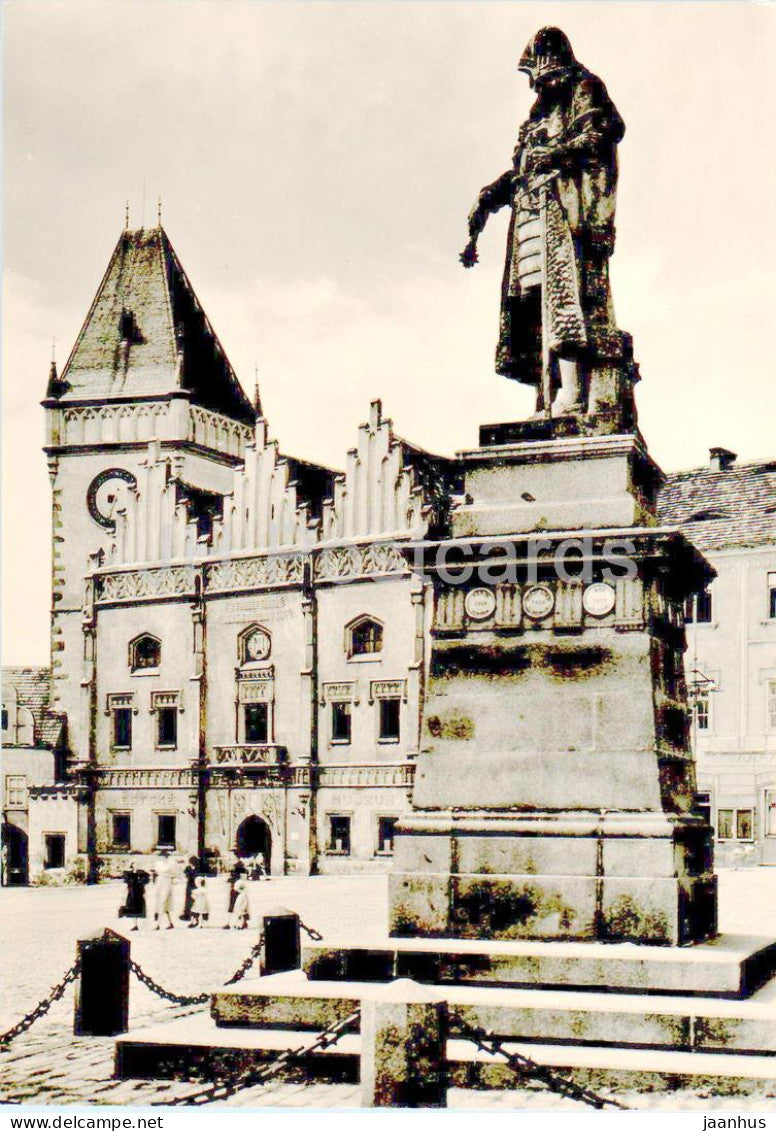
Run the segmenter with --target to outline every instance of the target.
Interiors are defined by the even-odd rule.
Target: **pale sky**
[[[157,196],[163,195],[163,224],[233,365],[250,393],[258,362],[264,409],[283,451],[341,468],[375,396],[402,436],[445,454],[476,444],[478,424],[523,418],[529,411],[528,391],[492,372],[507,214],[493,218],[480,244],[480,265],[467,273],[459,264],[468,211],[480,187],[505,170],[532,96],[515,65],[530,35],[547,23],[564,27],[581,62],[602,77],[624,120],[612,288],[620,327],[632,333],[643,379],[637,391],[641,427],[654,457],[666,470],[704,464],[709,446],[726,445],[745,459],[776,458],[773,325],[776,320],[776,3],[595,0],[563,3],[390,0],[112,0],[105,2],[11,0],[5,4],[3,519],[4,662],[47,664],[50,596],[50,491],[43,453],[43,397],[53,336],[63,366],[120,233],[127,197],[133,226],[155,223]]]

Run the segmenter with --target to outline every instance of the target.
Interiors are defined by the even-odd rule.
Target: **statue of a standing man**
[[[616,148],[624,133],[624,125],[601,80],[577,62],[565,33],[556,28],[544,28],[531,39],[517,68],[526,73],[537,96],[527,120],[521,126],[511,168],[481,192],[469,218],[470,241],[460,258],[467,268],[477,262],[476,243],[489,215],[510,204],[512,212],[504,277],[496,372],[537,387],[537,414],[578,415],[587,411],[586,366],[597,359],[621,358],[623,336],[617,331],[610,292],[608,262],[615,243],[614,217],[617,176]]]

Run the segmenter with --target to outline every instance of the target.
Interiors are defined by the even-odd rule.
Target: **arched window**
[[[383,627],[380,622],[370,616],[362,616],[350,624],[346,631],[346,650],[349,658],[374,655],[382,652],[383,642]]]
[[[133,672],[156,669],[160,666],[161,658],[161,641],[149,634],[142,634],[129,643],[129,657],[130,667]]]

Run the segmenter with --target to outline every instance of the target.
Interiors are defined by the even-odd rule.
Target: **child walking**
[[[189,925],[190,928],[197,927],[204,927],[209,917],[210,910],[205,877],[201,876],[196,878],[192,897],[191,918]]]

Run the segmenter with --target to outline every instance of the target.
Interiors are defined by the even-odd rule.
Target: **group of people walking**
[[[181,873],[182,861],[175,861],[170,854],[162,854],[158,862],[146,870],[132,863],[122,877],[126,886],[125,902],[119,910],[119,917],[133,919],[132,931],[138,930],[138,920],[152,916],[155,929],[173,929],[173,894],[175,881]],[[182,868],[182,875],[185,881],[182,910],[179,919],[190,928],[202,928],[209,924],[211,912],[209,895],[205,876],[201,873],[197,858],[192,856]],[[224,929],[247,929],[249,922],[248,878],[256,878],[241,859],[237,859],[228,873],[229,890],[227,912],[227,920],[223,925]],[[261,868],[261,877],[267,876],[265,869]]]

